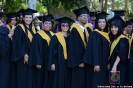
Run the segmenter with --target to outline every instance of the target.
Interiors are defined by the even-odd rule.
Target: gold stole
[[[63,32],[60,32],[56,33],[56,35],[58,39],[58,40],[62,46],[63,48],[64,54],[64,58],[67,59],[67,51],[66,42],[62,33]]]
[[[86,44],[87,45],[84,39],[84,35],[81,28],[79,24],[73,23],[70,30],[71,32],[72,28],[76,28],[76,29],[78,32],[84,44],[85,49],[86,48]],[[88,43],[89,34],[86,28],[85,30],[87,41]]]
[[[133,38],[133,32],[130,38],[128,38],[129,44],[129,49],[128,58],[130,58],[130,52],[131,48],[130,50]]]
[[[7,23],[6,28],[10,31],[11,28]],[[12,36],[11,39],[12,41]]]
[[[108,33],[100,31],[97,29],[93,30],[99,33],[108,40],[109,43],[110,41]]]
[[[32,41],[33,36],[29,30],[27,30],[28,32],[28,37],[30,41],[31,43]],[[23,24],[18,24],[22,29],[26,34],[25,29],[25,28]],[[32,26],[32,30],[35,35],[36,32],[34,26]]]
[[[110,51],[110,56],[112,55],[113,51],[114,50],[116,46],[119,42],[121,38],[127,38],[123,35],[121,35],[115,40],[114,40],[111,46]],[[110,57],[108,58],[110,59]]]
[[[50,40],[51,40],[49,36],[44,32],[46,31],[41,30],[37,32],[42,38],[46,40],[48,45],[50,44]],[[50,30],[50,33],[53,37],[54,34],[54,32],[53,34]]]
[[[93,29],[92,26],[88,23],[86,23],[85,26],[90,28],[92,32]]]

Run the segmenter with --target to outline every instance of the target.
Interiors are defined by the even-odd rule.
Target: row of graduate
[[[95,29],[93,30],[92,26],[88,21],[89,9],[86,6],[81,8],[80,8],[73,11],[77,18],[77,22],[70,25],[73,20],[67,17],[61,17],[55,20],[59,22],[59,32],[54,34],[54,33],[50,31],[52,26],[53,16],[51,15],[44,15],[37,18],[42,21],[43,25],[43,30],[36,31],[36,30],[32,25],[32,15],[38,11],[30,9],[22,10],[21,12],[23,15],[23,21],[15,27],[14,26],[16,22],[16,16],[12,13],[7,14],[7,25],[3,27],[0,27],[0,87],[3,88],[95,88],[99,85],[105,86],[106,85],[110,85],[109,80],[109,71],[120,71],[120,84],[116,85],[126,85],[133,86],[133,65],[132,67],[133,59],[133,53],[132,51],[133,47],[132,38],[133,40],[133,35],[130,35],[130,37],[125,36],[123,33],[124,28],[128,30],[129,34],[131,34],[132,27],[133,21],[124,22],[124,21],[121,17],[117,15],[108,21],[106,19],[107,13],[101,12],[96,15],[95,25]]]

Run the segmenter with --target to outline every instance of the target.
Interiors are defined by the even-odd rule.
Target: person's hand
[[[78,66],[80,67],[84,67],[85,66],[84,63],[82,63]]]
[[[54,71],[55,71],[55,64],[52,64],[51,66],[51,70]]]
[[[41,69],[41,65],[36,65],[37,70],[38,69]]]
[[[26,54],[25,53],[24,60],[24,64],[27,63],[28,65],[28,60],[29,56]]]
[[[14,34],[14,30],[10,30],[8,36],[11,38]]]
[[[100,66],[94,66],[94,72],[99,72],[100,70]]]

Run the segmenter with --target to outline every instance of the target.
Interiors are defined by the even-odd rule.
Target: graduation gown
[[[109,46],[110,42],[109,38],[108,33],[100,31],[98,29],[94,29],[96,30],[94,31],[90,34],[89,40],[87,45],[86,50],[84,54],[83,61],[84,62],[89,65],[87,70],[86,73],[86,88],[97,88],[98,84],[99,85],[105,86],[106,82],[107,81],[108,81],[106,77],[107,73],[107,68],[109,53]],[[94,73],[94,66],[98,66],[96,65],[100,66],[100,72],[96,73],[95,71]]]
[[[8,37],[9,31],[10,30],[5,27],[0,27],[0,87],[3,88],[10,88],[10,73],[11,69],[10,71],[11,59],[11,39]]]
[[[28,28],[24,25],[26,24],[19,24],[16,28],[14,32],[14,34],[12,44],[12,56],[11,60],[16,63],[16,76],[17,84],[16,82],[17,88],[29,88],[31,87],[32,77],[31,78],[32,74],[30,73],[30,69],[31,70],[26,62],[24,65],[24,55],[28,54],[29,55],[31,44],[33,36],[36,33],[34,27],[30,28]]]
[[[34,69],[33,84],[33,88],[48,88],[47,85],[48,85],[47,81],[48,73],[47,73],[48,71],[46,69],[47,63],[47,59],[49,58],[47,58],[49,47],[50,38],[52,37],[53,33],[51,32],[47,32],[43,30],[40,30],[39,32],[34,35],[33,41],[32,43],[30,55],[29,62],[30,67],[33,67]],[[41,69],[37,69],[36,66],[37,65],[41,65]]]
[[[48,68],[47,66],[48,71],[51,71],[50,74],[49,78],[50,86],[47,88],[69,88],[66,86],[68,86],[67,84],[68,80],[68,76],[67,61],[67,56],[65,59],[64,53],[66,54],[68,53],[63,51],[67,49],[68,37],[64,37],[62,33],[63,32],[58,32],[57,34],[53,36],[50,42],[50,45],[48,57],[49,58],[48,61],[48,66],[47,64]],[[54,64],[55,64],[55,71],[52,71],[51,70],[51,65]],[[58,35],[59,33],[59,37]]]
[[[70,69],[70,73],[68,78],[71,78],[69,79],[68,88],[83,88],[85,87],[84,82],[85,74],[84,76],[85,72],[84,73],[85,69],[83,66],[83,68],[79,67],[79,64],[83,63],[82,62],[83,57],[85,50],[87,42],[87,36],[84,35],[88,33],[87,32],[85,29],[84,32],[82,30],[80,26],[79,25],[79,24],[74,23],[71,27],[71,31],[69,36],[68,49],[68,60],[67,65]]]
[[[129,39],[129,53],[128,66],[128,75],[129,73],[128,78],[130,80],[126,80],[128,81],[128,85],[133,86],[133,41],[132,43],[133,39],[133,33],[132,33],[130,38]]]
[[[127,65],[128,59],[129,44],[128,39],[123,35],[121,35],[117,38],[111,43],[110,56],[109,63],[110,61],[110,70],[111,70],[117,58],[118,55],[120,58],[120,62],[118,64],[116,69],[118,70],[116,71],[120,71],[120,84],[116,84],[119,85],[123,86],[126,85],[127,77],[128,72],[127,74],[127,69],[128,63]]]

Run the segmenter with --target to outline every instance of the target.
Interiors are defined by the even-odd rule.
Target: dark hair
[[[12,19],[10,18],[6,18],[6,22],[7,24],[11,23]],[[16,16],[16,21],[18,21],[17,17]]]
[[[55,33],[56,31],[57,25],[59,29],[59,32],[63,31],[61,29],[61,24],[59,23],[58,22],[55,26]],[[70,31],[70,25],[69,23],[69,28],[67,32],[69,35]]]
[[[95,22],[95,29],[97,29],[101,31],[103,29],[99,28],[98,23],[99,19],[96,19]],[[104,29],[104,32],[108,32],[108,29],[109,25],[106,19],[105,18],[106,25]]]
[[[110,29],[109,38],[110,36],[110,41],[112,41],[119,37],[123,32],[123,30],[122,26],[117,23],[113,22],[110,24],[109,31]],[[111,30],[111,26],[117,26],[118,28],[118,32],[117,32],[116,36],[112,34]]]

